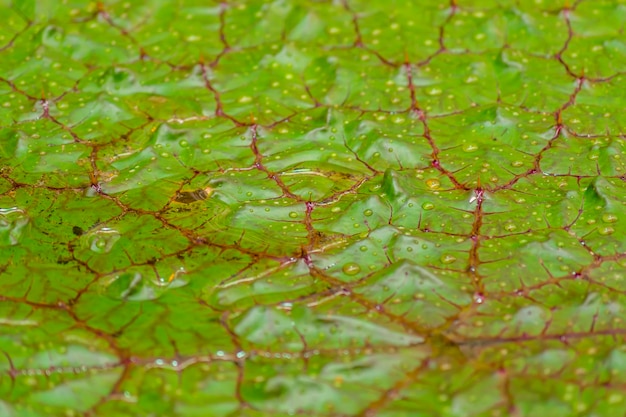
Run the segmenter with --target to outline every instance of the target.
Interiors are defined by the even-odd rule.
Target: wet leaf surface
[[[0,47],[0,415],[5,416],[368,416],[613,416],[626,414],[624,320],[626,281],[626,200],[624,88],[626,2],[618,1],[343,1],[149,2],[39,2],[2,1]]]

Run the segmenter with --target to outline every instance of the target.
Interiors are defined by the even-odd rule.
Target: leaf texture
[[[625,128],[626,4],[623,0],[533,1],[484,0],[420,1],[249,1],[215,2],[152,0],[144,2],[4,1],[0,5],[0,321],[0,416],[294,416],[349,417],[615,416],[626,414],[624,320],[626,280],[626,132]]]

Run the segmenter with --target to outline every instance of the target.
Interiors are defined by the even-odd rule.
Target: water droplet
[[[292,218],[296,218],[298,217],[298,213],[297,212],[293,212],[293,211],[289,213],[289,217]]]
[[[293,303],[289,302],[283,302],[279,304],[278,308],[283,309],[281,310],[291,311],[293,307]]]
[[[188,146],[188,141],[183,139],[183,140],[180,141],[179,144],[183,148]]]
[[[482,304],[485,300],[484,295],[481,293],[475,293],[474,295],[474,299],[475,303],[480,304]]]
[[[613,214],[607,213],[602,216],[602,221],[606,223],[613,223],[617,221],[618,220],[617,216]]]
[[[521,161],[515,161],[511,162],[511,164],[513,167],[519,167],[523,166],[524,163]]]
[[[364,245],[359,247],[360,251],[364,252],[368,250],[368,247]]]
[[[94,252],[100,254],[109,253],[113,247],[115,243],[119,240],[121,236],[119,232],[113,229],[106,227],[101,227],[101,228],[89,231],[80,237],[88,248]]]
[[[372,215],[373,213],[374,212],[370,209],[367,209],[363,211],[363,215],[368,217]]]
[[[358,264],[354,263],[348,263],[343,266],[342,271],[347,275],[354,275],[358,274],[361,270],[360,266]]]
[[[470,144],[464,144],[463,146],[463,150],[466,152],[473,152],[477,150],[478,148],[479,147],[475,144],[468,143]]]
[[[117,276],[111,281],[105,284],[107,295],[115,299],[121,299],[127,301],[139,301],[152,300],[158,298],[158,295],[154,287],[150,285],[142,276],[140,272],[125,272],[118,276]]]
[[[0,246],[12,246],[18,244],[22,235],[23,229],[29,221],[29,219],[25,212],[19,208],[13,207],[14,208],[0,209]]]
[[[443,254],[440,259],[442,263],[446,264],[450,264],[456,261],[457,259],[457,258],[449,254]]]
[[[517,229],[516,225],[512,224],[513,223],[509,223],[504,226],[505,230],[511,232]]]
[[[440,185],[440,181],[437,179],[429,179],[427,180],[426,181],[426,185],[429,189],[434,190],[439,189]]]
[[[421,207],[425,210],[431,210],[435,207],[434,204],[433,204],[429,202],[424,202]]]
[[[189,282],[187,280],[183,279],[184,275],[188,272],[182,267],[167,275],[169,276],[160,276],[152,282],[157,286],[162,287],[176,288],[184,286]]]
[[[603,226],[598,229],[598,233],[605,236],[614,233],[615,230],[610,226]]]

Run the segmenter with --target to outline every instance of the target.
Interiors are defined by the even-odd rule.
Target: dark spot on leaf
[[[188,204],[207,199],[209,196],[209,192],[205,189],[200,189],[193,191],[185,191],[176,193],[175,201],[181,203]]]

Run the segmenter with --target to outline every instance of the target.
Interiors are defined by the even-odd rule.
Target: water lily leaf
[[[270,416],[372,417],[625,416],[626,158],[624,2],[620,0],[496,1],[265,0],[206,2],[151,0],[143,2],[6,0],[0,3],[0,391],[0,417],[177,416],[261,417]]]

